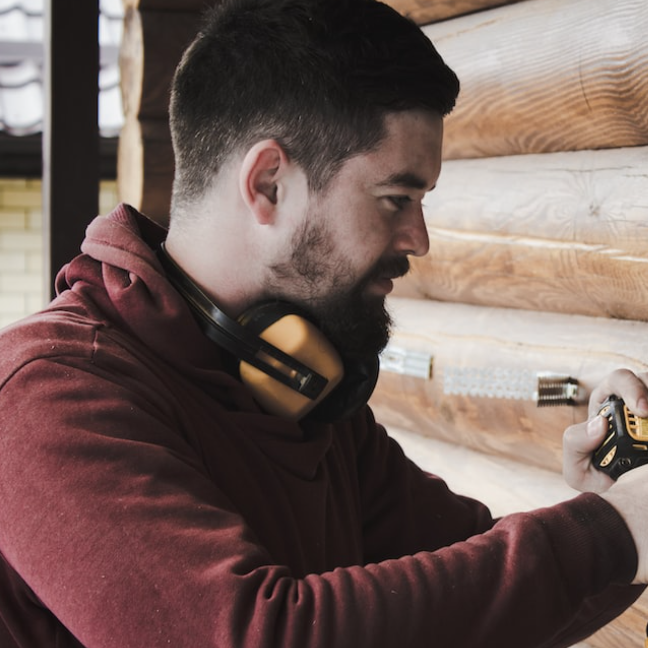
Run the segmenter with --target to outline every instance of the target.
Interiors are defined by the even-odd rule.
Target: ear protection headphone
[[[377,357],[365,362],[345,361],[317,327],[308,314],[288,302],[276,301],[262,303],[253,307],[234,320],[223,313],[171,258],[162,243],[158,256],[169,280],[186,301],[205,335],[234,356],[237,365],[232,369],[250,390],[257,401],[266,412],[295,420],[307,417],[326,422],[330,422],[347,417],[367,402],[376,384],[379,366]]]

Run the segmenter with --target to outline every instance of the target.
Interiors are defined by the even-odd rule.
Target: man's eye
[[[389,196],[388,199],[397,210],[401,210],[407,207],[407,205],[411,202],[411,198],[407,196],[400,196]]]

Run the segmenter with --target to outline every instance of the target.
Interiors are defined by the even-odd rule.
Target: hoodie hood
[[[221,365],[221,350],[203,335],[184,300],[169,283],[157,257],[157,250],[166,237],[166,230],[129,206],[121,203],[110,215],[96,217],[88,227],[81,248],[82,253],[61,269],[56,280],[57,299],[54,304],[66,304],[71,298],[82,298],[87,305],[94,306],[95,314],[107,323],[113,322],[127,330],[160,356],[186,370],[190,364],[193,368],[212,369]]]

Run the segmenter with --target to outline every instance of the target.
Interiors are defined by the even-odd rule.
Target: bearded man
[[[593,490],[549,508],[495,520],[483,503],[450,492],[443,480],[416,467],[374,419],[367,402],[376,379],[377,357],[389,338],[390,321],[384,304],[395,279],[408,271],[408,258],[429,251],[421,202],[440,177],[443,118],[452,109],[459,89],[457,78],[415,24],[375,0],[222,0],[207,14],[203,28],[184,55],[174,78],[170,113],[176,168],[168,232],[125,204],[90,224],[81,254],[64,267],[57,278],[58,295],[46,309],[0,334],[0,644],[5,648],[209,648],[555,647],[573,645],[634,602],[648,578],[647,481],[641,468],[612,484],[592,469],[589,457],[606,430],[599,416],[566,431],[565,457],[572,484]],[[646,377],[619,370],[592,394],[592,410],[610,393],[617,393],[638,415],[648,415]]]

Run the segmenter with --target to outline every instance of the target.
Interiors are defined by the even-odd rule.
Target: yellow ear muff
[[[244,361],[240,363],[239,370],[242,381],[247,385],[260,405],[270,413],[296,420],[300,419],[321,402],[342,380],[344,373],[343,363],[338,353],[314,324],[297,314],[289,313],[280,317],[256,335],[319,374],[328,381],[325,387],[316,399],[312,399],[275,379],[263,371]],[[262,360],[293,380],[297,371],[267,354]]]
[[[350,362],[342,359],[334,347],[306,314],[287,302],[275,301],[258,304],[235,321],[223,313],[175,262],[161,245],[158,257],[170,281],[185,299],[205,335],[230,353],[237,362],[239,375],[262,407],[270,413],[292,419],[300,419],[312,412],[312,417],[323,422],[332,422],[350,415],[367,402],[377,381],[379,365],[377,357]]]

